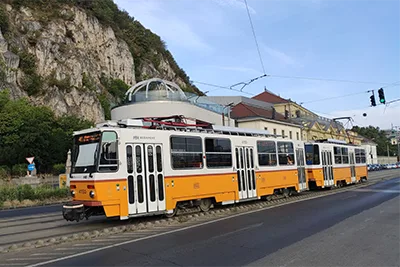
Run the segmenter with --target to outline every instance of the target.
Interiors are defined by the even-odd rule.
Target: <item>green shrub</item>
[[[1,179],[5,180],[9,178],[11,174],[10,168],[7,166],[0,166],[0,179]]]
[[[69,188],[53,188],[49,186],[41,186],[33,188],[29,185],[20,185],[18,186],[8,186],[0,187],[0,203],[2,202],[16,200],[20,201],[27,200],[41,200],[60,199],[65,198],[69,196]]]
[[[13,166],[12,167],[11,173],[13,176],[17,176],[21,177],[22,176],[26,176],[27,172],[27,164],[17,164]]]
[[[53,174],[57,175],[61,174],[65,172],[65,164],[59,163],[61,164],[54,164],[53,167]]]
[[[111,105],[109,100],[106,94],[107,93],[103,93],[98,95],[98,99],[103,109],[105,115],[105,119],[108,120],[112,119],[111,118]]]

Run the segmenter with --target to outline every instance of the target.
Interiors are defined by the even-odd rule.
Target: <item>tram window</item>
[[[153,148],[152,146],[148,146],[147,148],[148,164],[148,169],[149,167],[148,171],[150,172],[154,172],[154,163]]]
[[[116,132],[106,131],[102,133],[102,139],[100,157],[99,167],[99,171],[106,172],[113,172],[118,170],[118,143],[117,136]]]
[[[141,155],[142,151],[141,146],[137,145],[135,148],[136,152],[136,169],[137,173],[141,173],[142,171],[142,157]]]
[[[356,164],[357,163],[366,163],[366,159],[365,150],[363,149],[355,149]]]
[[[164,194],[163,187],[164,189],[163,182],[163,176],[162,174],[158,174],[158,184],[159,196],[159,200],[162,201],[164,200]]]
[[[335,164],[342,164],[342,151],[340,147],[334,147],[334,152]]]
[[[203,154],[201,138],[199,137],[174,136],[173,136],[170,140],[171,140],[171,148],[172,168],[177,169],[184,169],[203,168]]]
[[[229,139],[213,138],[205,138],[206,159],[206,163],[208,168],[232,167],[232,157],[231,142]]]
[[[161,148],[162,147],[158,146],[156,148],[156,155],[157,167],[157,171],[160,172],[162,171],[162,161]]]
[[[277,142],[278,154],[279,165],[293,165],[295,164],[295,160],[293,144],[292,142]]]
[[[128,173],[132,173],[133,171],[133,159],[132,146],[128,146],[126,147],[127,159],[127,169]]]
[[[314,145],[308,144],[310,145],[305,145],[306,157],[306,164],[309,165],[318,165],[320,164],[319,147],[318,145]]]
[[[361,163],[366,163],[366,157],[365,150],[364,149],[360,149],[361,159]]]
[[[344,147],[342,147],[342,162],[343,164],[347,164],[349,163],[349,159],[348,148]]]
[[[259,165],[262,166],[275,166],[277,165],[276,146],[275,142],[273,141],[257,141],[257,149]]]

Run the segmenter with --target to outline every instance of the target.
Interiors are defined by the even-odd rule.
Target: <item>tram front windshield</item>
[[[71,173],[90,173],[95,172],[97,163],[99,146],[101,138],[101,132],[87,133],[89,134],[78,135],[74,137],[74,144],[72,154],[72,166]]]

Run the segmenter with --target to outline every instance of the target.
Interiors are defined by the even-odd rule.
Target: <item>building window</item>
[[[291,165],[295,164],[295,161],[293,143],[291,142],[277,142],[278,151],[278,155],[279,165]]]
[[[292,139],[292,131],[289,131],[289,138]]]
[[[275,135],[277,134],[277,130],[275,129],[273,129],[274,136]]]
[[[296,132],[296,139],[299,140],[299,134],[300,133]]]
[[[208,168],[231,167],[232,165],[231,141],[229,139],[205,138],[206,159],[206,163]]]
[[[259,164],[261,166],[276,166],[277,164],[276,145],[274,141],[257,141],[257,149]]]
[[[269,127],[264,127],[264,131],[265,129],[267,132],[268,128]]]
[[[286,131],[282,130],[282,137],[285,138],[285,132]]]
[[[172,168],[177,169],[203,168],[203,155],[201,137],[176,136],[172,136],[171,139],[171,150]]]

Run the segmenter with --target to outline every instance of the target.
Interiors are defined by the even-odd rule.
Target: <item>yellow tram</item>
[[[205,212],[214,205],[223,205],[265,198],[278,194],[288,196],[294,192],[298,193],[308,189],[308,181],[315,179],[317,186],[321,184],[320,170],[326,168],[325,164],[313,165],[306,165],[305,151],[310,148],[302,141],[296,141],[270,135],[267,131],[262,131],[205,124],[194,125],[185,123],[185,119],[179,116],[164,118],[155,118],[133,119],[106,122],[93,128],[74,133],[74,145],[72,155],[72,167],[70,177],[70,188],[73,201],[63,206],[63,216],[67,221],[78,221],[93,215],[105,215],[109,217],[118,217],[122,220],[132,217],[160,214],[172,216],[182,207],[198,207]],[[361,174],[362,165],[366,169],[365,161],[359,166],[358,178]],[[349,175],[345,180],[352,183],[354,177]],[[307,167],[310,175],[307,182]]]

